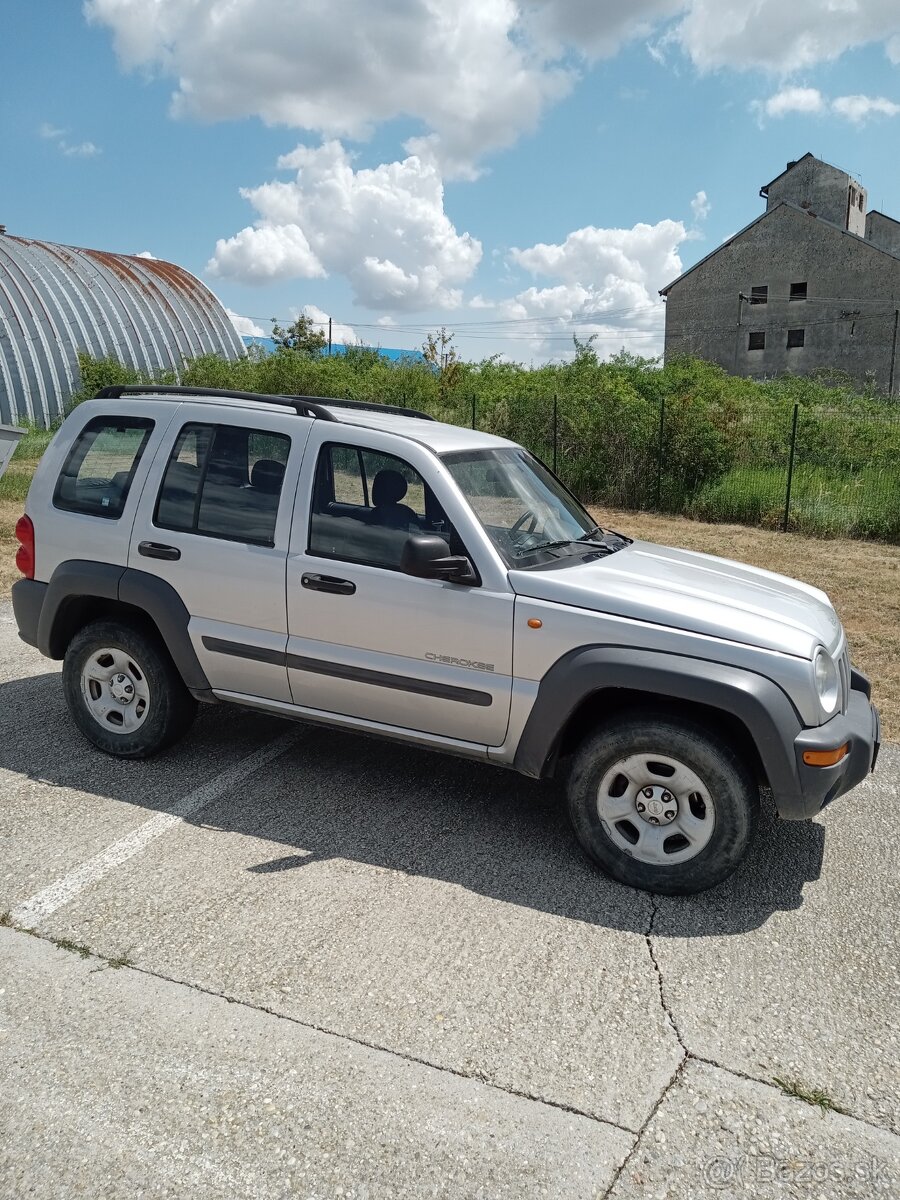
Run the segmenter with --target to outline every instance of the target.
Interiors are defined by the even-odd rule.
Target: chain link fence
[[[615,398],[560,396],[511,396],[480,404],[476,397],[454,397],[434,406],[436,417],[517,440],[549,465],[582,500],[610,508],[664,512],[706,521],[743,524],[828,537],[871,538],[900,544],[900,405],[869,405],[862,411],[795,404],[743,406],[710,404],[683,398],[639,403],[617,403]]]

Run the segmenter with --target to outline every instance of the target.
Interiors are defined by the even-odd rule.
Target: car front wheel
[[[578,840],[589,855],[609,876],[639,889],[666,894],[689,894],[710,888],[733,872],[745,855],[755,831],[759,809],[759,788],[745,762],[721,739],[697,726],[667,717],[635,716],[617,720],[584,742],[575,755],[568,783],[569,814]]]

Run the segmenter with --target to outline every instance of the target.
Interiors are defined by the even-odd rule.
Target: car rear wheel
[[[83,735],[96,746],[110,755],[126,758],[146,758],[162,750],[188,732],[197,708],[163,645],[151,630],[107,620],[91,623],[76,634],[66,652],[63,669],[63,685],[69,713]]]
[[[580,845],[609,876],[634,887],[666,894],[690,894],[711,887],[732,873],[746,854],[758,821],[759,789],[745,762],[723,740],[697,726],[667,717],[635,716],[619,719],[583,743],[574,757],[568,785],[569,814]]]

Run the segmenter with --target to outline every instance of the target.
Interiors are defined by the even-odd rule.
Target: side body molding
[[[587,697],[608,689],[628,689],[663,698],[698,703],[731,715],[745,726],[753,740],[774,793],[796,789],[796,767],[793,741],[803,726],[787,695],[772,681],[754,672],[700,659],[628,647],[600,645],[575,649],[558,660],[543,678],[517,749],[513,767],[523,774],[537,778],[543,777],[569,718]]]
[[[118,601],[143,611],[155,624],[187,688],[194,693],[210,692],[210,684],[199,662],[188,632],[190,615],[179,595],[170,584],[156,576],[139,570],[84,560],[70,560],[59,565],[51,577],[38,619],[37,644],[42,653],[53,659],[63,658],[68,641],[73,605],[78,605],[81,614],[92,599]]]

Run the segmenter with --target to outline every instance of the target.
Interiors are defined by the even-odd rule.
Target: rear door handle
[[[181,552],[179,548],[173,546],[147,541],[142,541],[138,547],[138,553],[143,556],[151,558],[173,561],[179,560],[181,556]]]
[[[356,591],[356,586],[352,581],[318,574],[304,573],[301,577],[301,585],[305,588],[340,595],[353,595]]]

